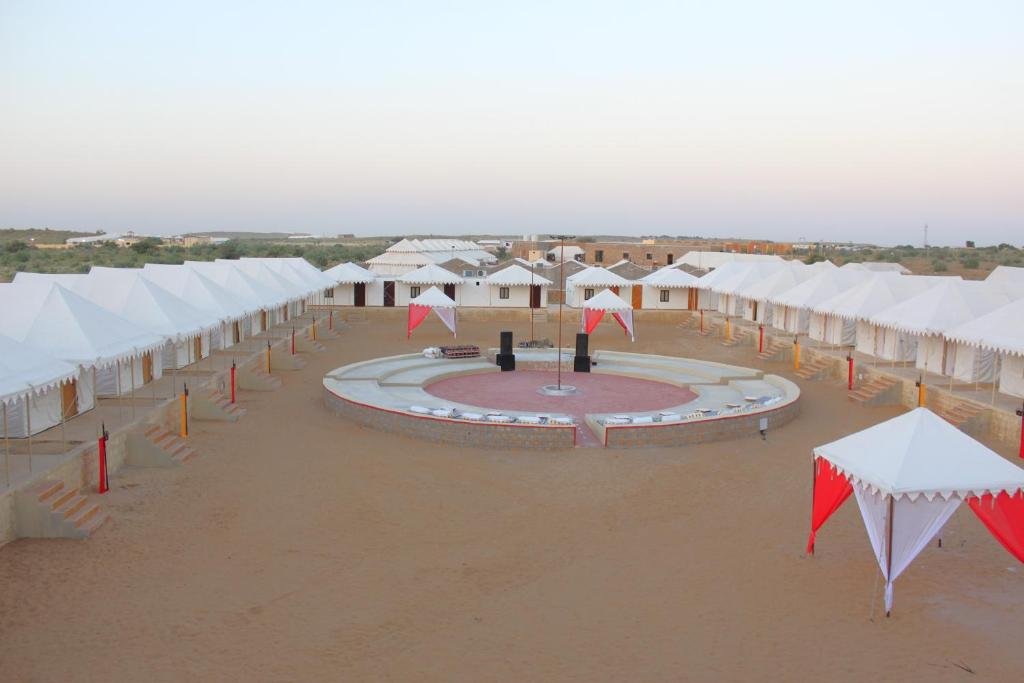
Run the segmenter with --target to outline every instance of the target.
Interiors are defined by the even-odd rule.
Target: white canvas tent
[[[531,307],[531,287],[536,288],[536,308],[547,308],[547,288],[554,284],[551,280],[515,263],[487,276],[486,281],[489,291],[489,305],[493,307]]]
[[[615,291],[622,287],[631,287],[633,282],[613,272],[598,266],[591,266],[565,278],[565,304],[574,307],[583,307],[585,303],[587,290],[592,290],[596,293],[598,289],[609,288]]]
[[[189,363],[190,349],[194,348],[194,340],[205,338],[205,346],[209,346],[209,334],[220,325],[217,317],[194,307],[143,276],[141,270],[93,267],[81,291],[83,296],[130,321],[163,337],[165,341],[162,354],[155,359],[149,372],[151,379],[159,379],[164,366],[178,368]]]
[[[606,313],[612,313],[614,319],[623,329],[625,333],[629,336],[631,341],[635,341],[634,327],[633,323],[632,306],[610,290],[606,289],[583,303],[584,310],[581,319],[581,330],[589,335],[597,326]]]
[[[288,301],[281,291],[265,284],[235,265],[235,261],[226,260],[210,262],[185,261],[184,265],[200,273],[230,292],[246,306],[251,312],[237,324],[237,337],[239,341],[264,331],[264,318],[272,311],[285,305]]]
[[[5,320],[5,330],[11,337],[67,362],[95,372],[82,372],[83,393],[90,398],[79,405],[80,410],[92,407],[91,395],[118,395],[143,383],[142,358],[158,350],[164,344],[161,337],[97,305],[57,284],[17,285],[0,285],[0,319]]]
[[[816,274],[817,270],[799,261],[787,261],[783,267],[778,268],[773,272],[762,278],[746,284],[737,290],[737,294],[743,302],[742,311],[744,319],[762,324],[770,324],[772,320],[772,306],[769,299],[776,295],[786,292]]]
[[[743,290],[752,287],[778,271],[791,269],[787,262],[770,260],[749,262],[741,269],[727,277],[721,277],[710,285],[710,289],[718,294],[718,311],[727,316],[742,316],[746,307],[742,294]]]
[[[868,322],[884,331],[880,357],[892,360],[915,360],[917,368],[941,374],[952,374],[952,354],[947,352],[943,333],[959,325],[974,319],[1010,302],[1011,298],[1002,290],[982,282],[949,279],[915,296],[871,316]]]
[[[75,406],[67,411],[61,385],[72,383],[76,393],[80,370],[77,366],[55,358],[31,346],[0,334],[0,412],[0,438],[23,438],[60,424],[63,420],[78,412],[77,393],[72,394],[75,398]],[[92,396],[87,399],[91,405]]]
[[[250,306],[229,291],[190,267],[174,265],[156,264],[147,264],[143,269],[143,275],[176,296],[184,300],[192,306],[215,317],[220,323],[211,332],[208,346],[201,349],[201,357],[206,357],[211,350],[220,349],[231,344],[226,341],[231,339],[228,333],[233,323],[244,319],[252,311]]]
[[[1008,551],[1024,562],[1024,471],[923,407],[815,449],[811,531],[807,551],[813,554],[817,531],[852,492],[856,498],[875,555],[886,583],[884,596],[887,613],[893,606],[893,582],[930,542],[961,503],[966,501]]]
[[[819,303],[866,280],[872,274],[866,271],[857,269],[828,268],[788,290],[779,294],[772,295],[769,300],[773,307],[773,315],[772,326],[791,334],[808,334],[810,321],[810,310]]]
[[[642,285],[642,306],[646,309],[671,309],[684,310],[697,307],[691,292],[696,292],[697,277],[673,265],[663,267],[637,281]]]
[[[1001,392],[1018,397],[1024,397],[1024,299],[1018,299],[989,313],[955,327],[945,334],[947,342],[954,345],[953,377],[962,381],[993,381],[996,376],[996,355],[999,360],[998,383]]]

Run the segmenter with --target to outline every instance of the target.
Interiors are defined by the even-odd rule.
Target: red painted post
[[[848,390],[852,391],[854,382],[854,360],[851,354],[847,356],[848,366]]]
[[[108,433],[105,428],[105,425],[101,425],[102,433],[98,440],[99,467],[98,482],[98,493],[103,494],[109,491],[109,485],[107,469],[107,461],[106,446],[108,438]]]
[[[291,354],[294,355],[295,353],[295,331],[294,327],[293,327],[291,335]]]
[[[1016,415],[1021,416],[1021,430],[1020,453],[1019,451],[1020,458],[1024,459],[1024,408],[1016,411]]]
[[[332,310],[330,311],[329,312],[329,330],[333,330],[333,310]]]
[[[230,372],[230,396],[232,404],[236,403],[236,365],[233,360]]]
[[[764,326],[759,324],[759,335],[758,352],[763,354],[764,348]]]

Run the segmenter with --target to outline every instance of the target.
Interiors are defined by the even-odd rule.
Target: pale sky
[[[0,227],[57,227],[164,234],[194,230],[291,230],[320,234],[505,233],[695,234],[792,240],[805,238],[920,244],[926,222],[932,244],[1023,242],[1024,232],[1024,1],[763,2],[526,1],[198,2],[0,0]]]

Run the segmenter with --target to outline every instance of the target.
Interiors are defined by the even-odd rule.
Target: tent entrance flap
[[[813,481],[811,527],[806,550],[808,554],[813,554],[817,532],[832,514],[842,505],[852,492],[852,483],[830,463],[820,458],[814,458],[813,463],[814,470]]]

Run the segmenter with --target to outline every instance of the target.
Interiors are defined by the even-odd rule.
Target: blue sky
[[[918,243],[927,222],[932,243],[1021,241],[1024,234],[1024,3],[1016,2],[391,2],[0,2],[0,224],[168,233],[192,230],[277,230],[369,234],[568,231],[577,233],[670,234]]]

